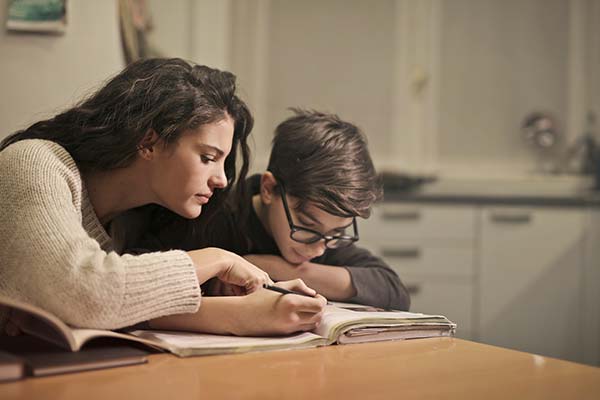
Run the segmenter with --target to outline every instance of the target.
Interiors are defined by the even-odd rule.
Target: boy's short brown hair
[[[283,183],[288,194],[300,200],[296,208],[302,209],[308,202],[333,215],[344,217],[369,217],[372,204],[382,197],[382,186],[374,167],[369,153],[366,139],[358,127],[341,119],[335,114],[293,108],[294,115],[278,125],[275,131],[268,168],[278,181]]]

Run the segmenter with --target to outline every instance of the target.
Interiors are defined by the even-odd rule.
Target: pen
[[[307,294],[289,290],[277,286],[271,285],[263,284],[263,288],[283,294],[293,294],[308,297],[314,298],[316,296],[312,296]],[[328,305],[331,305],[331,302],[327,302]]]
[[[294,294],[309,297],[315,297],[304,293],[298,292],[293,291],[276,286],[272,285],[263,284],[263,288],[284,294]]]

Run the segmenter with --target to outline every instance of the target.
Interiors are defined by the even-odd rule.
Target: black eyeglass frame
[[[284,209],[290,229],[290,238],[297,242],[305,244],[311,244],[323,240],[325,241],[325,246],[330,249],[337,249],[346,247],[351,245],[359,240],[358,228],[357,227],[356,217],[353,217],[352,223],[354,231],[354,236],[342,235],[335,236],[325,235],[317,231],[308,228],[297,226],[293,222],[287,199],[287,195],[283,183],[278,180],[278,185],[280,190],[280,194],[283,202]],[[294,233],[300,231],[308,232],[315,235],[315,239],[306,241],[300,240],[294,237]],[[335,240],[341,241],[346,244],[340,246],[329,246],[329,243]]]

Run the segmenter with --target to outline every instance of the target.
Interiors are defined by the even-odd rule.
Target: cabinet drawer
[[[383,258],[402,278],[405,274],[417,274],[425,276],[446,277],[469,277],[473,275],[475,268],[474,251],[473,246],[444,243],[434,243],[412,240],[390,241],[360,243],[362,247],[369,249],[373,254]]]
[[[401,238],[445,239],[458,240],[472,240],[475,236],[475,231],[477,210],[471,206],[426,206],[410,203],[383,203],[375,207],[369,219],[361,221],[359,226],[361,237],[370,240]]]
[[[430,314],[443,315],[457,324],[457,329],[456,336],[465,339],[473,339],[473,326],[472,322],[473,300],[473,285],[469,282],[455,281],[440,281],[422,278],[415,276],[408,276],[402,280],[411,294],[411,312],[420,312]]]

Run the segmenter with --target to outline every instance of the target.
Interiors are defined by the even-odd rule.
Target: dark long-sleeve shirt
[[[256,254],[281,255],[275,242],[265,229],[252,206],[252,196],[259,193],[260,174],[248,178],[248,193],[244,200],[250,211],[242,222],[239,212],[223,209],[210,220],[211,239],[201,238],[190,230],[172,229],[159,231],[155,243],[149,246],[161,250],[171,248],[190,250],[206,247],[216,247],[231,251],[241,255]],[[326,249],[323,255],[310,261],[315,263],[346,268],[357,294],[346,301],[390,309],[408,310],[410,305],[410,297],[405,287],[396,273],[380,258],[375,256],[365,249],[352,245],[341,249]],[[146,242],[143,246],[148,247],[150,242]],[[201,216],[197,223],[203,222]]]

